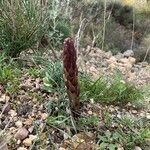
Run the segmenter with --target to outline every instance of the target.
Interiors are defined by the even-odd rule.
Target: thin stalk
[[[105,37],[106,25],[106,12],[107,2],[108,1],[104,0],[104,14],[103,23],[104,23],[103,27],[103,31],[102,44],[102,51],[104,48],[105,41]]]

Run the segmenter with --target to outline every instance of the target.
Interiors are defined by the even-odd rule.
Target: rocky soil
[[[5,138],[0,138],[0,149],[5,150],[17,150],[42,149],[37,143],[47,145],[47,150],[51,149],[50,147],[53,142],[55,149],[63,150],[68,149],[75,149],[82,150],[86,149],[89,150],[96,146],[94,143],[94,133],[90,132],[81,132],[72,136],[72,140],[68,139],[68,135],[62,132],[58,133],[57,128],[49,127],[48,129],[46,125],[46,120],[49,115],[45,107],[48,102],[53,99],[57,99],[57,95],[54,93],[50,94],[43,91],[42,89],[43,85],[43,81],[38,76],[37,78],[30,76],[27,72],[25,67],[22,71],[22,77],[18,80],[20,80],[20,89],[17,95],[10,96],[6,94],[2,85],[0,87],[0,130]],[[143,62],[137,63],[134,57],[134,53],[130,50],[122,54],[121,53],[113,56],[111,52],[104,52],[97,48],[93,48],[87,47],[87,49],[80,50],[78,60],[79,70],[87,73],[93,76],[93,79],[97,79],[101,75],[106,74],[104,75],[112,74],[115,70],[120,70],[124,76],[125,79],[132,81],[138,86],[142,86],[150,83],[150,66],[147,62]],[[90,116],[95,113],[99,119],[99,126],[102,127],[104,126],[104,111],[107,110],[111,114],[112,120],[116,118],[120,118],[122,116],[129,116],[136,120],[139,118],[143,118],[150,119],[150,109],[146,108],[137,109],[137,108],[129,103],[123,108],[118,106],[110,105],[106,105],[96,104],[92,102],[88,104],[86,102],[83,106],[82,116]],[[147,106],[150,105],[150,100],[147,96]],[[140,150],[141,148],[137,146],[134,150]],[[118,125],[114,123],[112,127],[113,128]],[[121,148],[117,150],[124,150]]]

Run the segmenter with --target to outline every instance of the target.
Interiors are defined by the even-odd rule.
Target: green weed
[[[104,130],[100,129],[97,133],[98,133],[97,139],[97,143],[99,146],[99,150],[108,149],[110,150],[118,148],[118,144],[126,150],[131,150],[137,145],[144,149],[146,146],[146,139],[150,137],[150,130],[149,128],[150,124],[148,120],[138,119],[134,119],[126,116],[122,116],[120,119],[118,118],[111,120],[107,126],[106,130]],[[117,126],[112,131],[112,124],[114,124],[115,122]],[[106,115],[106,119],[107,121],[107,117]]]
[[[7,59],[0,59],[1,60],[0,67],[0,84],[3,86],[7,93],[11,94],[14,93],[18,92],[19,88],[19,81],[18,79],[20,75],[20,70],[16,68],[14,67],[16,67],[14,63],[10,60],[9,59],[9,63],[6,64],[5,61]],[[15,66],[12,66],[13,65]]]
[[[115,104],[120,103],[124,103],[138,101],[143,99],[143,92],[133,84],[129,82],[123,80],[121,76],[119,75],[114,74],[113,76],[110,76],[107,78],[103,76],[98,79],[99,80],[93,81],[88,78],[81,78],[80,81],[81,99],[84,101],[91,99],[94,99],[94,101],[98,102]]]
[[[43,86],[44,90],[48,91],[49,92],[53,92],[51,91],[58,89],[59,91],[59,88],[64,88],[63,79],[63,75],[62,64],[58,61],[55,62],[49,61],[47,65],[44,68],[43,74],[44,78],[43,77],[44,87]]]
[[[14,70],[14,68],[10,66],[8,66],[4,65],[6,66],[1,66],[0,69],[0,84],[7,84],[8,82],[12,82],[19,74],[19,70],[17,69]]]
[[[77,122],[79,128],[82,129],[90,128],[91,127],[92,128],[98,125],[99,120],[97,116],[93,115],[92,116],[86,117],[80,117]]]
[[[30,68],[27,70],[29,75],[35,78],[40,77],[40,69],[36,68]]]

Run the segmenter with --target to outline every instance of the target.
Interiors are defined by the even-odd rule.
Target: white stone
[[[113,52],[109,51],[105,53],[105,57],[109,59],[111,56],[112,58],[112,53]]]
[[[88,114],[91,115],[94,113],[92,111],[88,111]]]
[[[11,117],[13,117],[17,116],[17,115],[16,111],[11,109],[11,110],[7,113],[11,115]]]
[[[134,150],[142,150],[139,146],[135,146]]]
[[[110,64],[113,63],[116,63],[117,59],[113,56],[111,57],[106,61]]]
[[[133,50],[128,50],[124,52],[123,55],[125,57],[133,57],[134,55],[134,54]]]
[[[29,139],[31,139],[31,141],[38,139],[37,138],[37,136],[35,135],[29,135]]]
[[[125,64],[129,63],[129,60],[127,58],[123,58],[119,60],[121,61],[120,62]]]
[[[132,65],[135,64],[136,60],[135,58],[131,57],[128,58],[129,61]]]
[[[146,115],[147,120],[148,119],[150,119],[150,114],[148,112]]]
[[[31,133],[32,133],[34,129],[34,126],[32,126],[27,130]]]
[[[21,141],[22,140],[17,140],[17,145],[20,145]]]
[[[18,120],[19,121],[15,122],[15,126],[19,128],[21,128],[23,125],[22,121]]]

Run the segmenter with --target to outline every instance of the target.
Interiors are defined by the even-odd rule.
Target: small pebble
[[[33,140],[32,141],[37,139],[37,136],[35,135],[29,135],[29,139]]]
[[[15,124],[16,127],[21,128],[23,126],[22,121],[20,121],[18,120]]]
[[[135,114],[139,113],[135,110],[132,110],[133,115],[134,114]]]
[[[28,119],[23,123],[26,125],[32,125],[33,119],[34,118],[30,118]]]
[[[17,140],[17,144],[18,146],[21,142],[21,140]]]
[[[10,97],[5,95],[4,93],[0,98],[0,102],[8,102],[10,99]]]
[[[7,113],[11,115],[11,117],[13,117],[17,116],[17,115],[16,111],[15,111],[11,109],[11,110]]]
[[[88,114],[91,115],[94,113],[92,111],[88,111]]]
[[[44,120],[46,120],[48,116],[48,114],[44,113],[41,114],[41,119]]]
[[[147,120],[148,119],[150,119],[150,114],[148,112],[146,115]]]
[[[29,132],[28,131],[26,128],[20,128],[17,132],[14,137],[19,140],[21,140],[25,139],[28,135]]]
[[[26,138],[23,142],[24,146],[27,146],[28,147],[32,145],[32,140],[28,138]]]
[[[34,129],[34,126],[32,126],[27,130],[31,133],[32,133]]]

